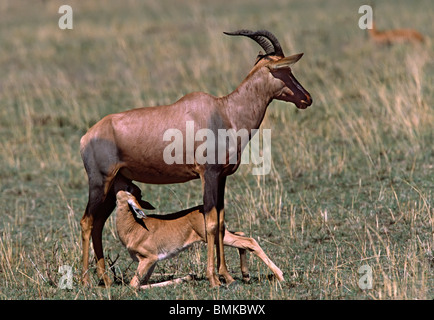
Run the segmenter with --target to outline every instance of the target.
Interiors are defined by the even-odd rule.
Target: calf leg
[[[276,277],[280,281],[284,281],[283,273],[268,257],[259,245],[253,238],[245,237],[235,234],[225,230],[224,243],[225,245],[238,248],[244,250],[246,249],[252,252],[260,258],[272,271]],[[243,275],[243,278],[245,278],[244,272],[247,270],[247,275],[248,273],[246,256],[242,257],[241,255],[241,267]],[[240,255],[242,253],[240,250]]]
[[[243,279],[244,282],[248,282],[250,280],[249,269],[248,271],[247,253],[246,249],[240,248],[238,248],[240,259],[240,266]],[[242,232],[234,232],[233,234],[243,237],[246,235]]]
[[[153,272],[155,267],[158,260],[159,259],[154,259],[139,257],[139,264],[136,273],[132,279],[129,285],[135,288],[139,290],[141,282],[145,283],[145,285],[148,281]],[[143,277],[145,275],[144,279]]]

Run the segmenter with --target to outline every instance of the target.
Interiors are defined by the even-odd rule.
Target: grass
[[[285,1],[268,2],[260,1],[165,1],[91,1],[70,1],[74,14],[74,29],[62,31],[57,26],[61,1],[35,1],[30,8],[25,1],[3,1],[0,7],[0,134],[0,299],[434,299],[433,254],[434,124],[434,72],[430,1],[383,1],[374,7],[377,26],[382,29],[402,27],[415,28],[429,39],[424,45],[375,46],[358,27],[360,1]],[[119,256],[113,266],[117,281],[112,288],[82,287],[79,281],[81,269],[81,234],[79,222],[87,202],[87,181],[79,154],[79,140],[89,127],[107,114],[137,107],[171,103],[186,93],[199,90],[220,96],[232,91],[247,74],[259,49],[257,45],[248,39],[226,37],[221,33],[239,28],[268,29],[277,35],[286,54],[305,52],[304,58],[292,68],[297,78],[312,95],[315,104],[300,112],[294,106],[274,101],[269,108],[262,128],[272,128],[272,171],[268,176],[256,177],[250,174],[251,167],[246,165],[228,179],[226,196],[227,226],[254,237],[285,275],[286,283],[279,284],[267,276],[271,273],[258,259],[249,256],[252,281],[229,289],[210,290],[204,275],[206,254],[202,244],[158,265],[151,280],[158,281],[191,273],[198,275],[196,281],[171,288],[158,288],[138,293],[127,286],[136,268],[117,239],[113,216],[109,219],[104,232],[105,253],[111,263]],[[158,186],[141,185],[145,195],[162,214],[201,203],[200,181],[185,184]],[[71,265],[74,272],[73,290],[58,289],[61,265]],[[358,269],[365,264],[372,268],[373,288],[360,290]],[[227,258],[230,271],[240,280],[236,250],[227,249]],[[98,283],[92,268],[93,282]]]

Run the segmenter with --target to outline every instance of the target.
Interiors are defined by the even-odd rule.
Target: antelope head
[[[126,191],[119,191],[116,196],[117,198],[117,205],[123,207],[127,203],[130,210],[136,217],[138,219],[146,219],[147,217],[143,209],[132,194]]]
[[[280,44],[276,37],[270,32],[266,30],[253,31],[247,30],[240,30],[233,32],[224,32],[225,34],[235,36],[245,36],[251,38],[261,46],[265,50],[265,54],[260,53],[257,57],[254,69],[259,68],[266,68],[266,72],[270,73],[271,83],[275,93],[274,98],[276,99],[294,103],[299,109],[304,109],[312,104],[312,99],[308,91],[304,89],[302,85],[297,80],[292,73],[291,66],[299,60],[303,55],[303,53],[293,55],[285,57]]]

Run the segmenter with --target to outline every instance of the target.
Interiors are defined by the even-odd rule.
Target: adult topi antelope
[[[254,40],[265,50],[265,54],[258,55],[254,66],[243,82],[229,95],[222,97],[216,97],[200,92],[190,93],[171,105],[135,109],[106,116],[92,127],[82,138],[80,144],[80,151],[88,177],[89,189],[89,198],[85,212],[81,220],[83,251],[83,281],[88,284],[89,248],[90,236],[92,238],[97,264],[97,273],[107,286],[111,281],[105,271],[102,241],[102,232],[104,224],[116,205],[116,193],[121,190],[129,190],[139,201],[143,208],[149,208],[149,204],[141,201],[141,191],[132,181],[154,184],[165,184],[180,183],[200,178],[202,183],[207,249],[207,266],[206,275],[212,287],[221,285],[214,267],[214,243],[216,247],[218,273],[223,276],[227,284],[234,281],[226,267],[223,247],[224,225],[224,196],[226,177],[234,173],[240,164],[241,154],[245,145],[237,141],[237,163],[217,161],[217,154],[214,161],[167,164],[163,156],[165,148],[170,142],[163,139],[164,134],[167,130],[176,129],[185,136],[186,121],[193,121],[195,133],[199,130],[206,129],[218,136],[218,129],[246,130],[250,132],[259,128],[268,106],[273,99],[277,99],[294,103],[299,109],[304,109],[311,105],[312,100],[310,95],[293,76],[290,66],[299,60],[302,54],[285,57],[278,40],[273,34],[265,30],[256,31],[240,30],[235,32],[225,33],[233,36],[245,36]],[[194,141],[193,150],[197,151],[200,142]],[[231,157],[228,147],[226,159]]]

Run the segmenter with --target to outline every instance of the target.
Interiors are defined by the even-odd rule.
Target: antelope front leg
[[[216,245],[217,251],[217,262],[219,273],[224,277],[227,284],[231,284],[234,280],[229,273],[226,266],[224,251],[224,245],[223,241],[224,237],[224,193],[226,177],[220,177],[219,171],[206,171],[202,178],[203,184],[205,221],[206,233],[206,240],[208,248],[207,273],[207,277],[209,280],[212,287],[220,285],[220,283],[214,269],[214,245]]]
[[[218,218],[217,215],[217,211],[215,207],[214,207],[208,211],[205,211],[205,224],[206,232],[207,254],[207,264],[206,277],[208,278],[211,287],[216,287],[221,285],[221,284],[215,272],[214,265],[214,249],[216,232],[218,231],[218,226],[217,222]]]
[[[240,267],[243,279],[244,282],[248,282],[250,279],[249,271],[248,267],[247,254],[246,249],[242,248],[238,248],[239,252],[240,260]],[[232,243],[231,239],[226,239],[228,238],[230,237],[226,237],[226,232],[230,234],[232,233],[237,236],[244,237],[246,237],[245,236],[244,232],[238,231],[240,232],[231,232],[227,231],[225,232],[226,242],[225,240],[225,245],[231,245],[228,243]]]
[[[219,213],[219,214],[218,220],[219,218],[218,232],[217,255],[217,259],[218,273],[224,277],[227,285],[235,281],[231,275],[229,273],[227,269],[224,252],[224,234],[225,236],[224,218],[225,212],[223,208],[222,208]]]
[[[218,214],[217,209],[218,187],[218,173],[207,170],[202,175],[203,198],[205,219],[205,228],[207,248],[207,264],[206,275],[212,287],[220,286],[220,282],[215,272],[214,265],[214,251],[215,239],[218,228]]]
[[[225,216],[224,203],[224,195],[225,191],[226,177],[224,177],[219,179],[218,190],[218,197],[217,201],[219,213],[218,218],[218,232],[217,255],[217,262],[218,270],[219,274],[225,278],[226,284],[230,285],[229,284],[235,281],[229,273],[227,269],[224,252],[224,243],[225,227],[224,220]]]

